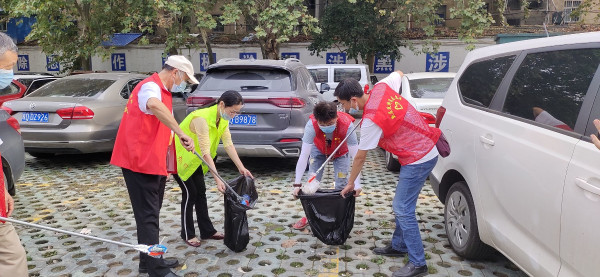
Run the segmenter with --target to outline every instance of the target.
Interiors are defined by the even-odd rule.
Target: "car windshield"
[[[29,94],[30,97],[59,97],[63,96],[74,97],[92,97],[102,92],[115,82],[115,80],[78,78],[76,79],[60,79],[52,82]]]
[[[454,78],[425,78],[423,79],[415,79],[409,80],[410,88],[410,92],[413,98],[444,98],[445,94],[449,87],[453,79]]]
[[[207,91],[222,91],[233,90],[241,92],[250,91],[270,92],[275,91],[291,91],[291,80],[289,71],[274,69],[236,69],[234,70],[216,70],[211,72],[204,77],[201,84],[199,85],[198,90]]]

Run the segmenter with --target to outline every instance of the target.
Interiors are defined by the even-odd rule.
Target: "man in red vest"
[[[27,266],[26,253],[16,232],[13,225],[9,222],[4,222],[0,221],[0,276],[6,276],[23,277],[28,276],[28,270]],[[0,90],[9,86],[13,78],[13,68],[18,60],[17,47],[10,36],[0,31]],[[5,217],[10,217],[14,209],[14,200],[5,188],[1,164],[0,166],[0,216]]]
[[[438,151],[435,146],[441,131],[428,125],[417,111],[399,93],[403,74],[398,70],[376,84],[370,94],[365,94],[359,83],[353,79],[346,79],[339,83],[334,93],[338,100],[351,115],[363,109],[363,118],[359,148],[354,160],[348,183],[342,192],[342,196],[351,191],[355,188],[355,181],[363,166],[368,150],[374,149],[378,146],[398,156],[401,168],[392,207],[395,215],[396,226],[391,245],[386,247],[375,248],[373,252],[378,255],[393,256],[402,256],[408,253],[408,263],[392,275],[396,277],[423,276],[428,272],[424,253],[424,249],[415,212],[418,197],[426,179],[437,162]]]
[[[172,92],[183,92],[187,83],[198,84],[191,62],[183,56],[175,55],[168,58],[161,72],[156,73],[139,83],[131,93],[120,124],[115,143],[111,160],[111,164],[121,167],[130,198],[137,227],[138,244],[153,245],[159,243],[159,213],[163,199],[167,173],[166,166],[167,150],[170,140],[172,131],[177,134],[185,148],[191,152],[194,148],[193,140],[182,131],[172,113]],[[169,269],[179,265],[177,260],[156,259],[142,253],[140,257],[139,269],[140,273],[148,272],[150,276],[177,276]]]
[[[355,119],[351,116],[343,112],[338,112],[336,103],[331,102],[319,102],[315,107],[311,116],[304,129],[303,142],[296,169],[293,195],[297,195],[301,186],[301,180],[308,161],[309,171],[314,174],[331,154],[340,144],[347,135],[349,137],[335,154],[333,158],[335,186],[336,189],[342,189],[347,183],[351,160],[358,150],[358,143],[356,133],[350,133]],[[304,229],[308,224],[306,217],[303,217],[291,227],[298,230]],[[357,180],[355,189],[360,193],[360,175]],[[323,170],[315,177],[320,182],[323,175]]]

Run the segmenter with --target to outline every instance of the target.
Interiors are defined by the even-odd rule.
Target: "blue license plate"
[[[256,125],[257,120],[257,116],[256,115],[244,114],[242,115],[237,115],[233,118],[230,120],[229,124],[232,125]]]
[[[22,115],[22,121],[25,122],[38,122],[47,123],[49,114],[48,113],[36,112],[24,112]]]

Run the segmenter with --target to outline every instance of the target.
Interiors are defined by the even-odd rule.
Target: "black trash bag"
[[[298,197],[300,199],[309,224],[313,233],[319,240],[328,245],[341,245],[345,243],[353,227],[355,211],[355,198],[352,194],[348,194],[344,199],[340,194],[341,190],[331,189],[320,189],[314,194],[310,195],[302,194],[302,191],[299,192]]]
[[[235,252],[240,252],[245,249],[250,239],[249,235],[246,211],[253,208],[258,198],[258,194],[252,178],[244,176],[239,176],[239,177],[229,182],[229,186],[240,196],[247,195],[249,196],[249,205],[242,204],[232,192],[227,189],[224,198],[225,205],[224,220],[224,244],[230,249]]]

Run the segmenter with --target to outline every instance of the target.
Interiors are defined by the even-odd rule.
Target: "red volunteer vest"
[[[0,216],[5,217],[7,217],[6,203],[5,200],[5,193],[9,193],[6,191],[5,190],[4,181],[3,177],[4,178],[3,174],[1,174],[3,171],[2,167],[0,167],[0,180],[2,184],[0,187]],[[4,223],[4,221],[0,221],[0,223]]]
[[[146,114],[139,109],[138,98],[138,94],[142,85],[149,82],[154,82],[161,88],[161,100],[172,112],[172,96],[170,92],[165,89],[157,73],[139,83],[132,92],[126,106],[119,128],[112,154],[111,164],[140,173],[167,176],[166,165],[166,159],[171,131],[168,127],[160,122],[156,116],[152,115]]]
[[[409,164],[419,160],[427,154],[435,145],[441,133],[439,129],[431,127],[425,122],[417,110],[405,99],[392,89],[386,83],[380,83],[375,85],[364,108],[363,117],[371,120],[383,130],[383,136],[379,142],[379,146],[389,152],[398,156],[399,164],[404,165]]]
[[[336,128],[333,133],[332,143],[328,148],[326,140],[326,135],[319,127],[317,121],[312,114],[310,118],[312,121],[314,129],[316,133],[314,140],[314,145],[318,148],[320,152],[328,156],[337,148],[345,137],[347,133],[349,127],[355,120],[353,117],[343,112],[337,112],[338,117],[336,123]],[[333,158],[337,158],[348,153],[347,143],[344,143],[336,153]]]

